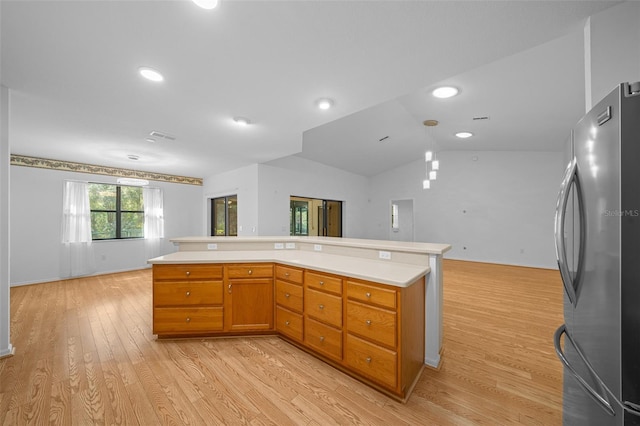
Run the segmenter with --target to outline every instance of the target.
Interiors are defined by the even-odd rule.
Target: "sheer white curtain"
[[[164,236],[163,196],[162,190],[158,188],[143,187],[144,218],[144,233],[146,252],[148,258],[156,257],[160,255],[161,247],[161,240]]]
[[[88,186],[88,182],[65,181],[63,192],[63,210],[61,264],[61,277],[71,277],[91,274],[96,271],[91,234],[91,219]]]

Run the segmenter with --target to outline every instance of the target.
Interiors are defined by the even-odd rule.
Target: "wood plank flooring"
[[[440,371],[426,368],[409,401],[401,405],[274,336],[267,337],[157,341],[151,333],[151,272],[145,270],[11,288],[11,340],[16,349],[15,356],[0,360],[0,425],[44,424],[65,425],[119,424],[130,425],[354,425],[561,425],[562,369],[552,347],[553,330],[562,322],[562,285],[557,271],[444,260],[444,353]]]

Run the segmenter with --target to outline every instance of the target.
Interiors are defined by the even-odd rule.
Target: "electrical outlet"
[[[282,243],[274,243],[274,249],[282,249],[284,248],[284,244]]]
[[[217,250],[217,243],[211,243],[207,244],[207,249],[210,250]]]
[[[314,250],[317,251],[322,251],[322,245],[318,244],[314,244]]]
[[[379,258],[382,259],[390,260],[391,258],[391,252],[387,251],[379,251]]]

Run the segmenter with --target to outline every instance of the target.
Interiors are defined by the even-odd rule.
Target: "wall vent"
[[[478,117],[473,117],[472,119],[473,121],[484,120],[488,120],[491,118],[488,116],[476,116]]]

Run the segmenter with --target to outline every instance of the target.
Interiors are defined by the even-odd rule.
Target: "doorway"
[[[342,202],[334,200],[326,200],[304,197],[290,196],[290,235],[295,236],[299,235],[308,236],[321,236],[342,237]]]
[[[389,239],[395,241],[414,241],[414,224],[413,201],[412,199],[407,199],[403,200],[391,200],[391,230]]]

